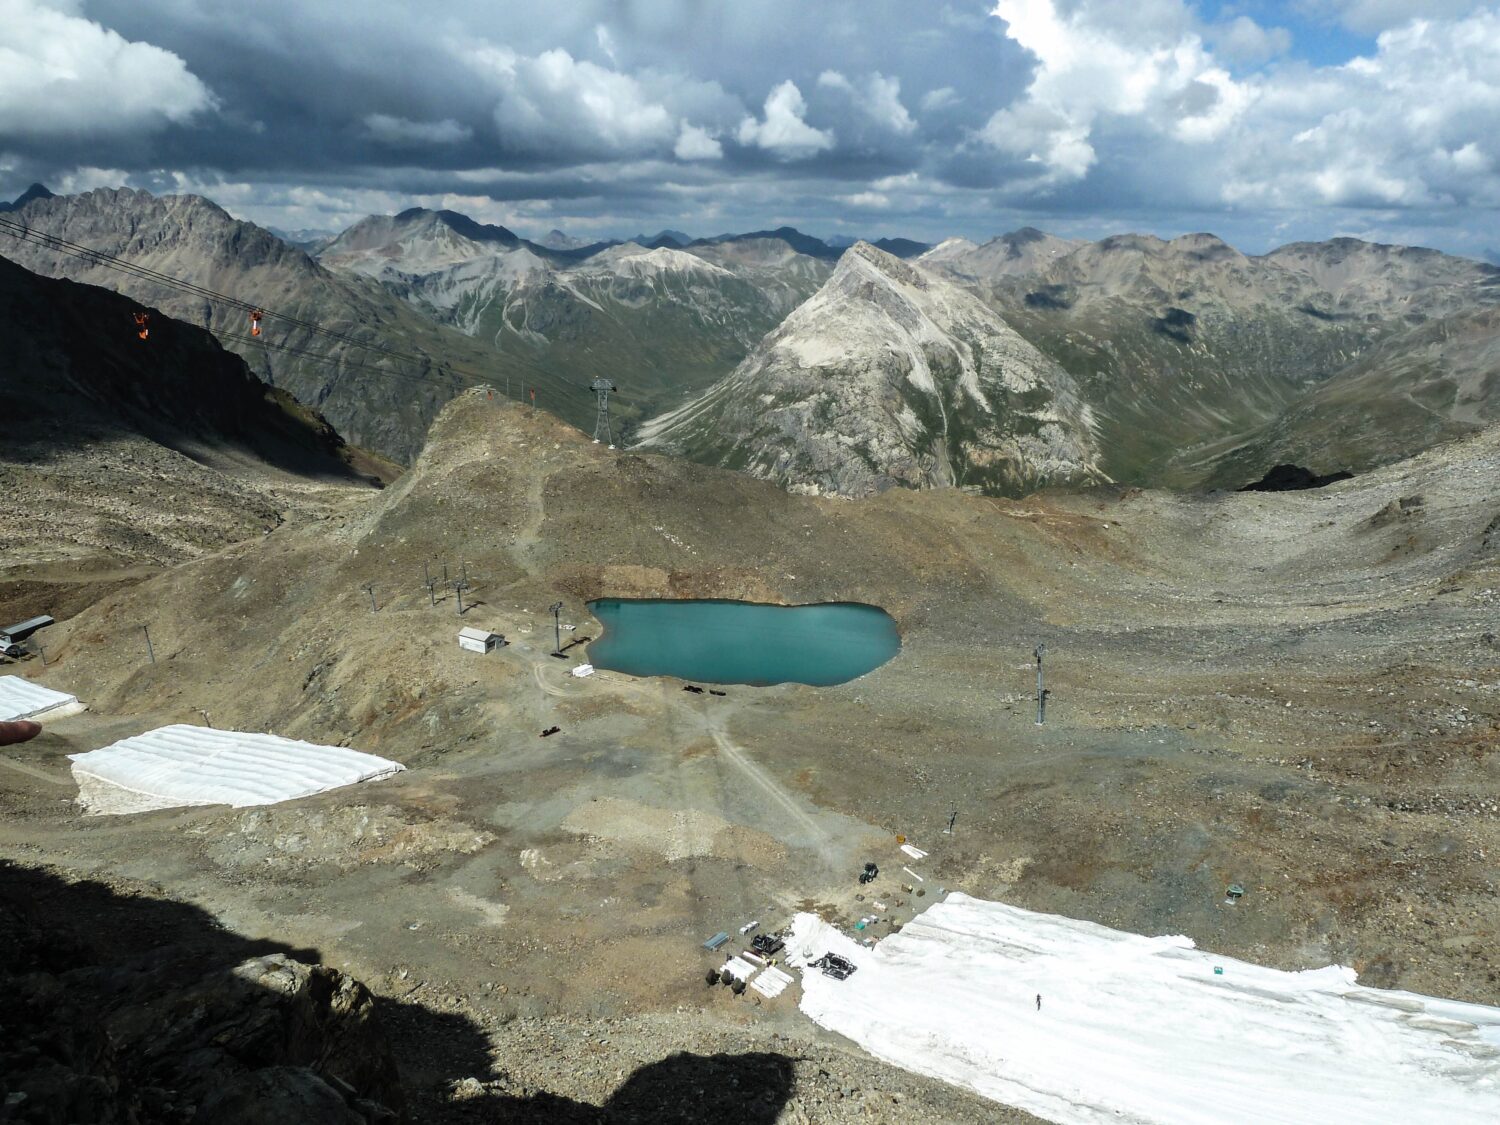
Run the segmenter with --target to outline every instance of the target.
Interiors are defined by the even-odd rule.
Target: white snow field
[[[818,1024],[847,1036],[884,1061],[941,1079],[1057,1122],[1205,1123],[1465,1123],[1500,1122],[1500,1008],[1359,986],[1347,967],[1285,972],[1199,951],[1187,937],[1147,937],[952,893],[871,950],[808,913],[795,916],[788,962],[803,969],[801,1008]],[[830,949],[858,965],[843,982],[805,965]]]
[[[358,783],[388,777],[405,769],[401,764],[357,751],[287,739],[269,734],[226,731],[187,725],[172,725],[134,736],[90,752],[71,755],[73,775],[80,788],[78,801],[88,813],[124,813],[194,805],[225,804],[236,807],[277,803]]]
[[[74,696],[47,688],[18,676],[0,676],[0,721],[27,719],[44,720],[76,713],[84,709]]]

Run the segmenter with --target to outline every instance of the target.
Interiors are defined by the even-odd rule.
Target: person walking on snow
[[[1036,1010],[1040,1011],[1042,1003],[1042,998],[1039,992],[1036,996]]]

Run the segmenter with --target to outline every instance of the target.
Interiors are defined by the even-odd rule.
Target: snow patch
[[[804,969],[801,1008],[819,1025],[848,1036],[881,1059],[1059,1122],[1353,1122],[1449,1123],[1500,1119],[1500,1008],[1359,986],[1348,967],[1286,972],[1204,952],[1183,936],[1148,937],[953,893],[872,949],[862,946],[810,913],[795,916],[788,963]],[[806,966],[829,950],[855,963],[859,970],[842,982]]]
[[[27,720],[46,720],[76,713],[84,709],[75,696],[50,689],[17,676],[2,676],[0,680],[0,721]]]
[[[90,814],[136,812],[175,807],[217,804],[241,807],[279,803],[365,781],[383,779],[406,769],[401,764],[354,750],[308,743],[261,733],[227,731],[179,724],[153,730],[87,753],[70,755],[73,775],[80,788],[79,803]]]
[[[734,277],[729,270],[696,256],[665,247],[660,248],[619,256],[613,262],[617,272],[628,272],[634,274],[669,272],[683,272]]]

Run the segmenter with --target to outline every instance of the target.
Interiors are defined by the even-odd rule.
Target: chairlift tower
[[[554,603],[548,608],[554,619],[555,643],[554,652],[550,655],[559,656],[564,655],[562,651],[560,640],[560,613],[563,606],[563,602],[559,601]]]
[[[610,449],[614,448],[610,424],[608,402],[609,394],[618,388],[609,380],[602,377],[595,379],[589,386],[595,392],[598,400],[598,409],[593,440],[596,444],[603,440]]]
[[[1038,643],[1035,648],[1034,653],[1037,671],[1037,717],[1035,723],[1038,727],[1044,725],[1046,700],[1049,691],[1044,687],[1043,672],[1043,659],[1047,651],[1045,643]]]

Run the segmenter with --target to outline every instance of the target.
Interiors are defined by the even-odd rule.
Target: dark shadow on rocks
[[[320,951],[236,935],[193,904],[162,898],[152,886],[73,879],[58,869],[0,862],[0,1121],[45,1125],[87,1121],[93,1125],[360,1125],[401,1120],[429,1122],[611,1123],[716,1121],[771,1125],[793,1092],[793,1060],[777,1054],[673,1055],[640,1068],[601,1107],[515,1085],[493,1072],[488,1038],[476,1022],[462,1014],[370,993],[361,982],[319,963]]]
[[[0,1091],[11,1122],[125,1124],[214,1122],[219,1125],[307,1121],[360,1123],[396,1121],[404,1104],[395,1058],[370,993],[360,982],[320,964],[318,950],[244,938],[221,927],[211,915],[191,904],[155,897],[147,887],[119,889],[92,880],[73,881],[58,871],[0,861],[0,1014]],[[454,1066],[481,1067],[488,1057],[483,1037],[467,1020],[423,1011],[428,1035],[449,1044],[461,1038]]]
[[[1324,475],[1319,475],[1306,468],[1292,464],[1279,464],[1271,468],[1259,481],[1240,487],[1239,492],[1268,492],[1301,490],[1319,488],[1353,477],[1353,473],[1343,470]]]
[[[773,1125],[792,1094],[794,1082],[793,1060],[783,1055],[766,1053],[707,1056],[678,1052],[635,1071],[601,1107],[543,1093],[529,1097],[493,1096],[473,1100],[469,1120],[517,1125],[668,1125],[715,1122],[743,1125]]]

